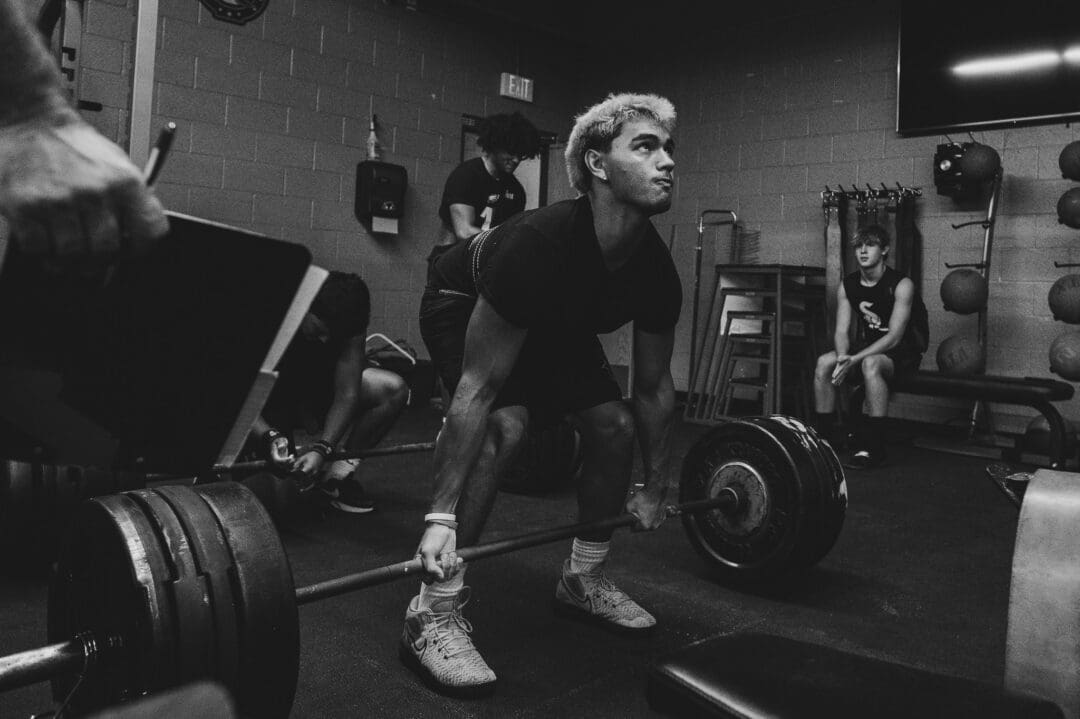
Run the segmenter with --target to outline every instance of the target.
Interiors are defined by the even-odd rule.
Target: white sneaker
[[[655,618],[620,589],[601,572],[596,574],[578,574],[569,571],[569,560],[565,560],[562,575],[556,587],[554,607],[557,614],[600,624],[606,628],[627,632],[643,632],[651,630],[656,624]]]
[[[414,597],[407,610],[399,650],[399,658],[429,686],[440,693],[461,698],[474,698],[490,694],[495,690],[496,676],[475,647],[469,635],[473,628],[460,612],[469,599],[469,588],[465,587],[457,597],[436,602],[428,609],[418,609],[418,597]]]

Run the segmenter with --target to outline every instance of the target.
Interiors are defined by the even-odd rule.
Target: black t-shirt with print
[[[454,204],[464,204],[473,207],[475,214],[475,223],[483,229],[492,228],[525,209],[526,197],[524,188],[518,180],[511,175],[496,179],[486,170],[482,158],[474,158],[463,163],[453,170],[446,181],[439,209],[439,215],[446,229],[453,230],[450,208]],[[490,215],[484,214],[490,207]]]

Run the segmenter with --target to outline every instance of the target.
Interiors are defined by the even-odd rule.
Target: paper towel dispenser
[[[407,172],[405,167],[379,161],[366,160],[358,163],[354,212],[358,220],[369,220],[376,217],[387,218],[401,218],[404,213],[404,203],[407,184]]]

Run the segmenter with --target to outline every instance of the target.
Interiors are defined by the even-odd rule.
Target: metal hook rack
[[[922,195],[921,187],[907,187],[896,181],[894,189],[880,182],[880,187],[874,187],[867,182],[865,191],[852,184],[850,191],[839,183],[836,190],[827,184],[821,194],[823,205],[832,205],[837,203],[841,198],[858,202],[866,202],[870,200],[880,200],[884,199],[893,202],[905,197],[918,197]]]

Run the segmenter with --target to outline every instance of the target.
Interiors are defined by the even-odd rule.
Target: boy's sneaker
[[[842,463],[844,467],[856,469],[868,469],[880,466],[885,461],[885,453],[883,449],[875,449],[867,447],[862,447],[855,451],[848,457]]]
[[[655,618],[610,581],[602,572],[595,574],[578,574],[569,571],[569,559],[563,564],[562,575],[556,587],[554,607],[557,614],[596,623],[613,630],[627,632],[641,632],[651,630],[656,624]]]
[[[436,602],[428,609],[418,609],[418,596],[411,601],[406,613],[404,627],[399,647],[399,658],[429,686],[440,693],[463,698],[474,698],[490,694],[495,690],[496,677],[473,644],[469,635],[473,628],[460,612],[469,599],[469,588],[465,587],[457,597]]]
[[[362,514],[374,511],[376,507],[374,501],[369,498],[363,488],[358,482],[348,479],[335,482],[324,482],[322,486],[324,493],[331,498],[330,505],[339,510],[349,513]]]

